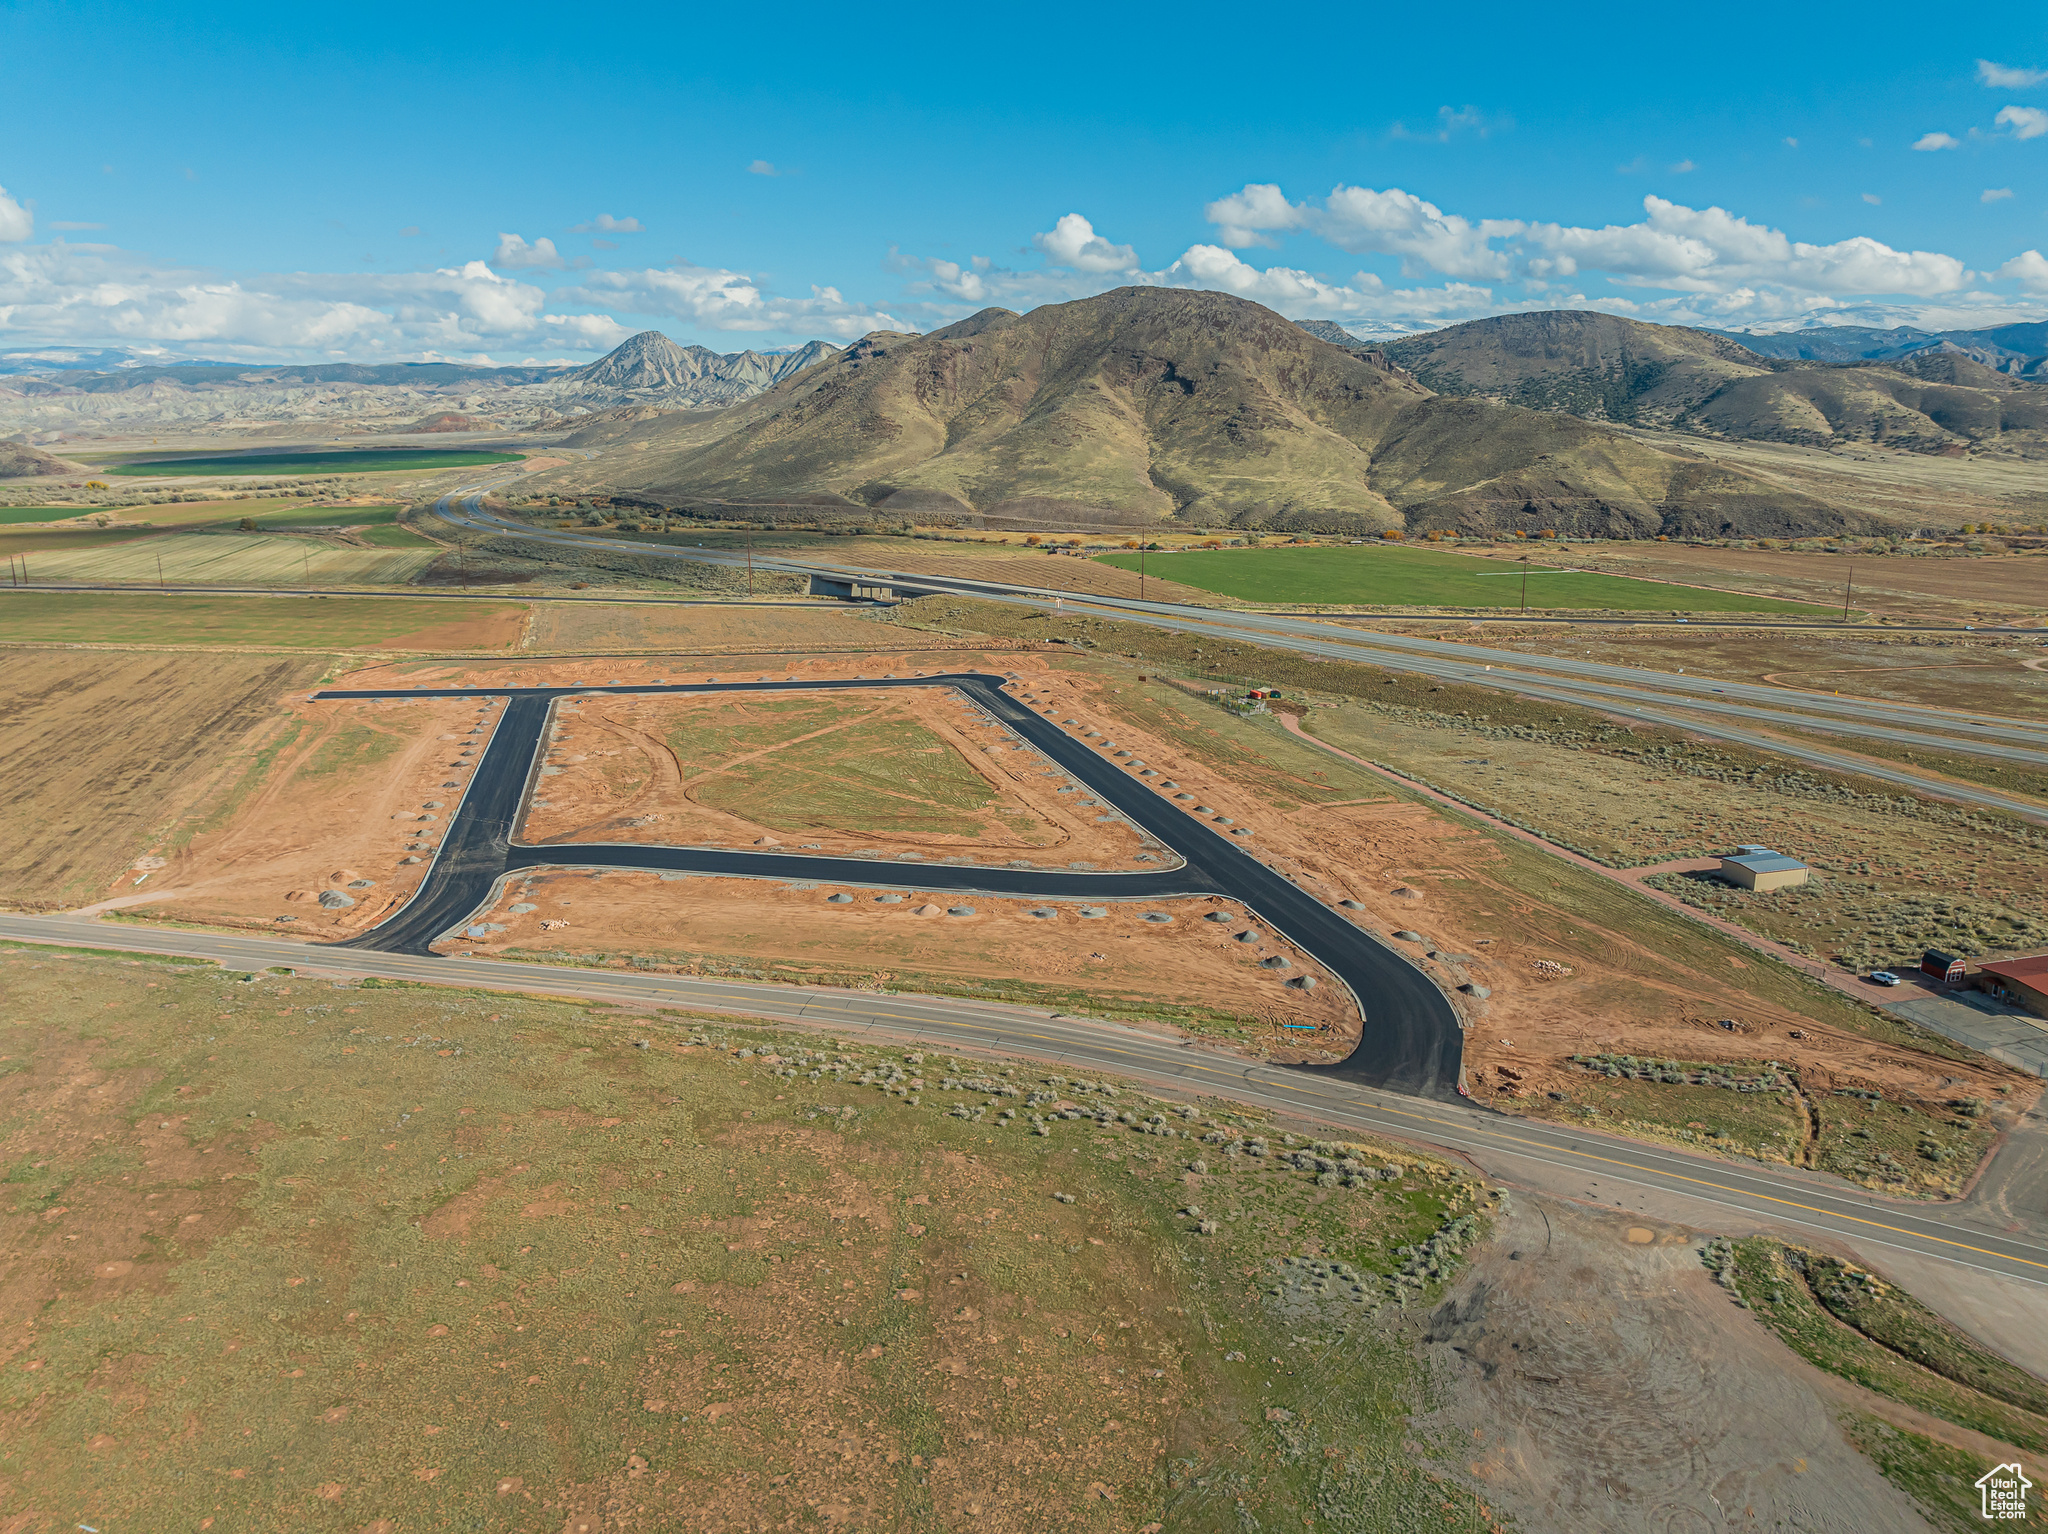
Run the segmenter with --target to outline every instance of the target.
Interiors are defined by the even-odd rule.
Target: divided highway
[[[508,689],[430,688],[322,690],[318,699],[450,698],[507,699],[504,712],[463,794],[421,887],[410,901],[373,929],[340,947],[431,957],[430,944],[461,929],[492,902],[499,879],[529,868],[559,867],[681,871],[707,875],[828,883],[858,887],[1072,901],[1149,900],[1213,894],[1239,902],[1258,920],[1312,954],[1351,991],[1364,1020],[1358,1045],[1344,1061],[1312,1070],[1424,1097],[1456,1097],[1463,1040],[1456,1011],[1435,984],[1410,962],[1165,796],[1178,785],[1137,776],[1142,760],[1120,765],[1009,694],[1001,676],[954,672],[927,677]],[[555,700],[565,697],[819,692],[937,686],[960,691],[992,719],[1184,860],[1179,869],[1120,873],[939,864],[623,843],[525,845],[511,840],[541,766],[548,720]]]
[[[949,592],[1050,610],[1088,610],[1173,630],[1489,687],[1656,723],[1946,799],[2048,822],[2048,807],[1992,789],[1947,780],[1766,731],[1818,732],[1941,753],[1957,752],[2034,768],[2048,768],[2048,724],[2021,719],[1978,720],[1935,709],[1638,669],[1567,657],[1533,657],[1489,647],[1356,629],[1343,622],[1073,594],[1029,586],[756,555],[755,568],[883,584],[913,592]],[[639,554],[729,565],[744,563],[742,553],[604,539],[534,528],[484,511],[480,493],[466,491],[443,499],[438,510],[459,525],[567,547],[605,547]],[[2048,643],[2048,631],[2009,630]]]

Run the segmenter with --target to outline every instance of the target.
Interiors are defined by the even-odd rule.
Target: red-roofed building
[[[2048,953],[2019,959],[1985,962],[1978,967],[1978,986],[2013,1002],[2040,1016],[2048,1017]]]

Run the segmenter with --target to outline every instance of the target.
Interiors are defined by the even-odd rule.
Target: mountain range
[[[1583,535],[1854,530],[1858,517],[1695,454],[1665,450],[1581,416],[1435,392],[1375,348],[1329,342],[1257,304],[1215,292],[1135,287],[1019,315],[996,307],[926,335],[878,332],[726,411],[601,421],[565,443],[605,448],[596,459],[544,472],[522,488],[556,494],[608,493],[660,505],[747,505],[766,515],[812,519],[870,512],[994,525],[1138,528],[1157,525],[1332,531],[1549,529]]]
[[[128,430],[232,430],[316,423],[340,432],[400,432],[417,420],[460,415],[515,429],[589,412],[637,405],[681,410],[717,407],[747,399],[816,361],[837,354],[838,348],[817,340],[789,352],[719,354],[699,346],[679,346],[659,331],[636,335],[598,361],[582,367],[493,367],[451,363],[363,364],[341,363],[260,367],[198,362],[91,367],[51,353],[45,369],[0,375],[0,433],[49,441],[59,435]]]
[[[1969,331],[1922,331],[1909,326],[1882,328],[1841,325],[1819,325],[1788,332],[1717,331],[1762,356],[1837,363],[1894,361],[1936,355],[1960,356],[1992,370],[2017,376],[2048,378],[2048,322],[2024,322]]]
[[[1594,419],[1737,440],[1783,442],[1825,449],[1858,442],[1918,453],[2048,459],[2048,383],[2036,369],[1994,367],[1955,341],[1918,332],[1798,332],[1787,335],[1748,335],[1648,324],[1595,311],[1539,311],[1478,320],[1385,344],[1386,355],[1439,394],[1473,397]],[[2044,326],[2012,326],[1974,334],[1982,356],[2023,362],[2015,347],[1986,339],[2002,335],[2007,343],[2037,341]],[[1804,356],[1833,348],[1836,357]]]

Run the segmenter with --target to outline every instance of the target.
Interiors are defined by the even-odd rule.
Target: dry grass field
[[[1460,1452],[1411,1422],[1426,1394],[1413,1346],[1425,1311],[1487,1232],[1494,1203],[1462,1172],[1378,1145],[1314,1146],[1370,1173],[1322,1181],[1280,1158],[1306,1143],[1221,1104],[1180,1112],[1117,1083],[788,1034],[452,990],[347,985],[15,947],[0,956],[15,1023],[0,1042],[0,1268],[0,1524],[10,1528],[576,1531],[828,1527],[1101,1531],[1306,1526],[1333,1506],[1387,1534],[1496,1526],[1470,1493],[1419,1461]]]
[[[679,654],[816,653],[864,651],[873,643],[874,632],[857,611],[836,605],[784,606],[725,604],[609,604],[574,602],[537,603],[525,649],[537,655],[569,651],[659,650]]]
[[[1838,614],[1846,593],[1853,617],[1864,611],[1882,617],[1962,623],[1973,617],[2039,619],[2048,608],[2048,556],[2041,553],[1882,555],[1716,547],[1649,542],[1609,542],[1550,548],[1532,541],[1499,551],[1495,558],[1517,558],[1526,553],[1537,561],[1617,574],[1738,589],[1781,598],[1833,606]]]
[[[1797,856],[1816,870],[1808,886],[1758,895],[1704,877],[1670,875],[1663,884],[1766,937],[1855,968],[1910,966],[1927,945],[1979,955],[2048,945],[2048,832],[2027,823],[1848,783],[1832,775],[1773,766],[1751,754],[1671,736],[1639,738],[1615,727],[1599,730],[1576,718],[1559,724],[1546,704],[1543,723],[1524,720],[1505,702],[1486,718],[1390,705],[1317,709],[1307,726],[1319,739],[1389,766],[1603,862],[1627,869],[1713,855],[1755,841]]]
[[[291,734],[280,698],[319,679],[326,658],[146,655],[15,649],[0,668],[0,901],[19,907],[48,908],[89,901],[106,893],[115,875],[165,839],[225,821]]]
[[[239,784],[231,812],[211,816],[198,826],[181,826],[151,851],[165,862],[144,887],[118,886],[97,906],[147,920],[161,919],[322,942],[346,940],[389,916],[416,891],[453,803],[487,740],[495,715],[466,699],[401,699],[313,702],[300,693],[283,701],[289,720]]]
[[[285,650],[370,648],[487,650],[509,648],[519,640],[528,609],[522,604],[483,600],[230,596],[200,596],[183,594],[9,591],[0,587],[0,629],[9,643],[232,647]]]
[[[1686,456],[1700,455],[1848,508],[1865,511],[1911,530],[1915,526],[1948,527],[1958,521],[2039,522],[2048,514],[2048,492],[2037,464],[1977,458],[1963,460],[1856,445],[1832,451],[1778,443],[1729,441],[1701,435],[1637,431],[1629,433]]]
[[[38,582],[155,584],[160,579],[173,584],[210,584],[255,586],[404,585],[439,557],[439,548],[397,549],[346,546],[312,537],[214,532],[170,534],[126,539],[110,545],[48,550],[25,555],[30,578]]]
[[[1549,655],[1781,685],[1795,690],[1869,697],[1994,717],[2002,713],[2024,718],[2048,715],[2048,671],[2030,663],[2048,658],[2048,635],[2040,641],[2001,635],[1933,634],[1766,634],[1707,630],[1694,634],[1642,629],[1573,630],[1567,632],[1524,630],[1478,636],[1487,647],[1511,649],[1533,656]]]

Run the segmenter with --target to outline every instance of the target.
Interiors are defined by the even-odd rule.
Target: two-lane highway
[[[1845,1244],[1877,1265],[1888,1251],[1916,1254],[2048,1288],[2048,1240],[1975,1201],[1941,1204],[1887,1200],[1821,1174],[1690,1154],[1538,1121],[1511,1118],[1462,1102],[1419,1101],[1339,1078],[1268,1066],[1134,1027],[1028,1008],[916,995],[881,995],[772,984],[582,969],[482,959],[427,957],[65,917],[0,915],[0,939],[196,957],[251,971],[287,965],[306,977],[373,977],[767,1020],[875,1042],[904,1042],[997,1058],[1021,1058],[1145,1081],[1177,1093],[1230,1100],[1345,1130],[1385,1135],[1466,1156],[1490,1175],[1548,1192],[1626,1207],[1651,1196],[1705,1229],[1753,1223]]]

